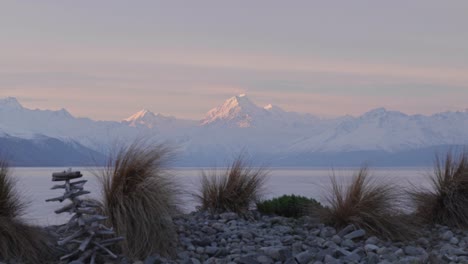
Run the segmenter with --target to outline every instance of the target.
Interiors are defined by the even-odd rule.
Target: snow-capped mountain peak
[[[237,126],[242,127],[250,127],[252,120],[256,117],[264,114],[265,109],[259,107],[249,100],[249,98],[244,94],[232,97],[227,100],[221,105],[217,107],[210,110],[200,124],[205,125],[220,122],[234,122]]]
[[[152,112],[148,110],[144,109],[140,111],[139,111],[131,116],[123,120],[124,121],[128,122],[132,122],[138,120],[146,119],[148,118],[152,118],[156,116],[153,112]]]
[[[16,98],[12,97],[8,97],[6,98],[0,99],[0,109],[9,109],[16,110],[21,109],[23,108],[21,104],[20,104]]]

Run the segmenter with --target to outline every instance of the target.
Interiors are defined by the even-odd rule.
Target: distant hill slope
[[[67,143],[54,138],[44,137],[33,139],[24,139],[16,137],[6,136],[2,136],[0,139],[0,155],[9,162],[11,166],[90,166],[103,165],[105,160],[104,155],[81,145],[75,142]]]

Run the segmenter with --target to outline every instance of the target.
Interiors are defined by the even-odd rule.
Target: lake
[[[60,196],[63,190],[49,190],[55,184],[51,180],[52,173],[64,170],[68,168],[11,168],[12,176],[18,180],[17,187],[23,197],[31,203],[24,218],[31,223],[42,225],[58,224],[66,221],[70,217],[65,213],[59,216],[55,215],[54,211],[62,206],[59,202],[45,202],[46,199]],[[325,196],[330,185],[330,177],[334,175],[346,184],[357,169],[341,168],[332,170],[316,168],[278,169],[269,169],[269,177],[266,186],[265,198],[269,198],[287,194],[295,194],[310,197],[325,203]],[[371,168],[370,171],[377,181],[391,182],[397,184],[403,188],[407,188],[411,186],[420,186],[427,187],[429,183],[427,175],[431,172],[432,168]],[[184,169],[173,169],[171,172],[174,178],[178,181],[185,192],[182,198],[185,212],[194,211],[196,203],[190,194],[198,190],[201,169]],[[99,184],[93,173],[99,172],[100,168],[74,168],[74,170],[80,170],[88,181],[84,189],[91,191],[90,196],[97,198],[100,194]]]

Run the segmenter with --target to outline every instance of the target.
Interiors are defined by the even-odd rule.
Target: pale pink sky
[[[163,1],[52,1],[7,1],[2,2],[0,13],[0,97],[14,96],[29,108],[55,109],[66,108],[74,115],[109,120],[120,120],[143,108],[184,118],[199,119],[209,110],[233,95],[246,92],[252,100],[260,105],[275,104],[291,111],[306,112],[322,116],[357,115],[376,107],[384,107],[409,113],[429,114],[442,111],[468,109],[468,32],[468,1],[445,2],[429,0],[403,1],[381,1],[361,0],[349,2],[288,1],[242,1],[228,2],[200,0],[195,2]]]

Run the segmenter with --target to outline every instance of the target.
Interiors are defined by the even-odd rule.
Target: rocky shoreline
[[[364,230],[349,226],[341,230],[321,224],[307,216],[297,219],[274,216],[262,216],[255,212],[249,220],[239,217],[236,213],[211,214],[203,212],[194,212],[175,218],[179,241],[175,258],[167,259],[157,256],[151,256],[144,260],[133,262],[134,264],[177,263],[197,264],[202,263],[242,263],[246,264],[265,263],[286,263],[293,264],[316,263],[412,263],[468,263],[468,232],[449,228],[444,226],[438,226],[422,228],[420,234],[413,240],[402,242],[385,241],[373,236],[368,236]]]

